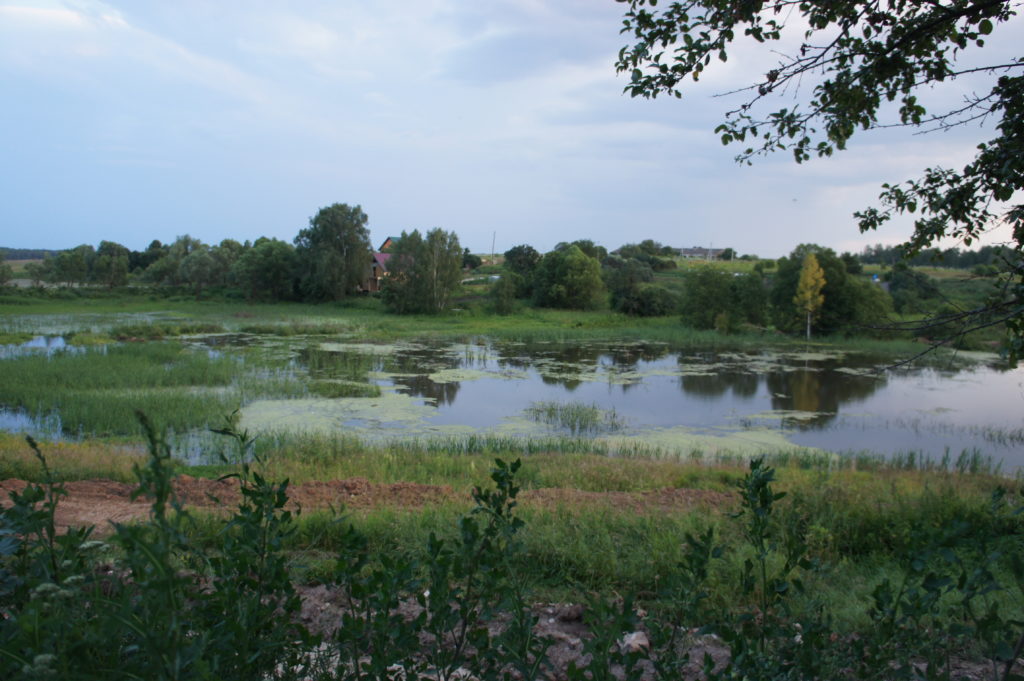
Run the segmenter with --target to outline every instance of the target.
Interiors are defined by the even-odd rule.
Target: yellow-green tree
[[[825,299],[822,292],[826,283],[824,272],[813,253],[809,253],[805,256],[802,266],[796,294],[793,300],[798,309],[806,313],[806,331],[807,339],[811,338],[811,325],[812,319],[822,307]]]

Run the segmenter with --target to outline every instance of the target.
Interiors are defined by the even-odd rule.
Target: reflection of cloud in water
[[[735,396],[747,398],[756,395],[760,380],[757,374],[724,370],[717,373],[699,374],[683,374],[679,380],[681,389],[684,393],[698,395],[704,397],[715,397],[723,395],[730,390]]]

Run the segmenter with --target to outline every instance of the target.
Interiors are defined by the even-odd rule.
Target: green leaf
[[[978,29],[981,34],[986,35],[991,34],[993,27],[992,22],[988,19],[983,19],[978,25]]]

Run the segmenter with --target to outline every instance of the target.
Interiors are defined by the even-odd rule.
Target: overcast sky
[[[63,248],[110,239],[136,249],[186,233],[210,243],[270,236],[290,241],[319,208],[336,202],[362,205],[375,243],[402,231],[438,227],[457,232],[463,245],[480,254],[526,242],[544,252],[560,241],[589,238],[609,248],[649,238],[675,246],[732,247],[739,252],[777,258],[804,241],[857,252],[870,243],[898,243],[910,232],[906,223],[861,236],[850,214],[874,201],[882,182],[911,178],[931,164],[962,165],[991,131],[975,128],[917,137],[890,131],[864,137],[834,158],[797,165],[785,153],[744,168],[712,131],[732,103],[712,95],[751,81],[773,58],[750,49],[738,49],[683,99],[634,100],[622,93],[627,77],[615,75],[614,59],[626,40],[618,33],[624,6],[610,0],[396,0],[386,3],[339,0],[111,0],[0,0],[0,247]],[[985,51],[1016,50],[1024,34],[1017,20]]]

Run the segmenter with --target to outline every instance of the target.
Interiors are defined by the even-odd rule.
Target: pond
[[[956,460],[964,454],[990,457],[1008,473],[1024,467],[1024,369],[1008,369],[994,356],[931,357],[927,366],[891,368],[892,359],[836,350],[718,352],[675,349],[662,342],[512,342],[480,337],[468,342],[406,341],[389,344],[354,343],[323,336],[270,337],[239,332],[191,337],[168,344],[135,343],[86,348],[67,345],[61,337],[41,336],[20,345],[0,346],[0,373],[7,362],[10,387],[0,384],[0,430],[70,438],[138,433],[132,410],[142,408],[176,423],[180,447],[194,453],[207,448],[203,423],[214,424],[239,405],[243,427],[260,434],[317,433],[354,435],[369,442],[440,439],[454,446],[476,437],[554,442],[594,441],[599,451],[711,458],[802,451]],[[30,395],[43,372],[54,389],[50,408],[28,414],[10,401],[18,366],[21,394]],[[156,361],[167,363],[165,372],[154,374],[146,368]]]
[[[296,359],[317,377],[375,382],[383,390],[379,398],[257,400],[243,410],[246,425],[259,430],[293,429],[355,432],[366,438],[453,436],[482,432],[519,437],[586,435],[622,448],[641,443],[669,451],[749,454],[767,450],[810,448],[836,452],[912,453],[937,460],[976,450],[1002,463],[1005,470],[1024,466],[1024,371],[1007,369],[990,356],[987,361],[962,357],[938,366],[892,369],[889,360],[852,353],[790,352],[710,352],[674,351],[664,344],[611,342],[574,344],[501,342],[483,339],[471,344],[409,343],[381,346],[328,343],[303,350]]]

